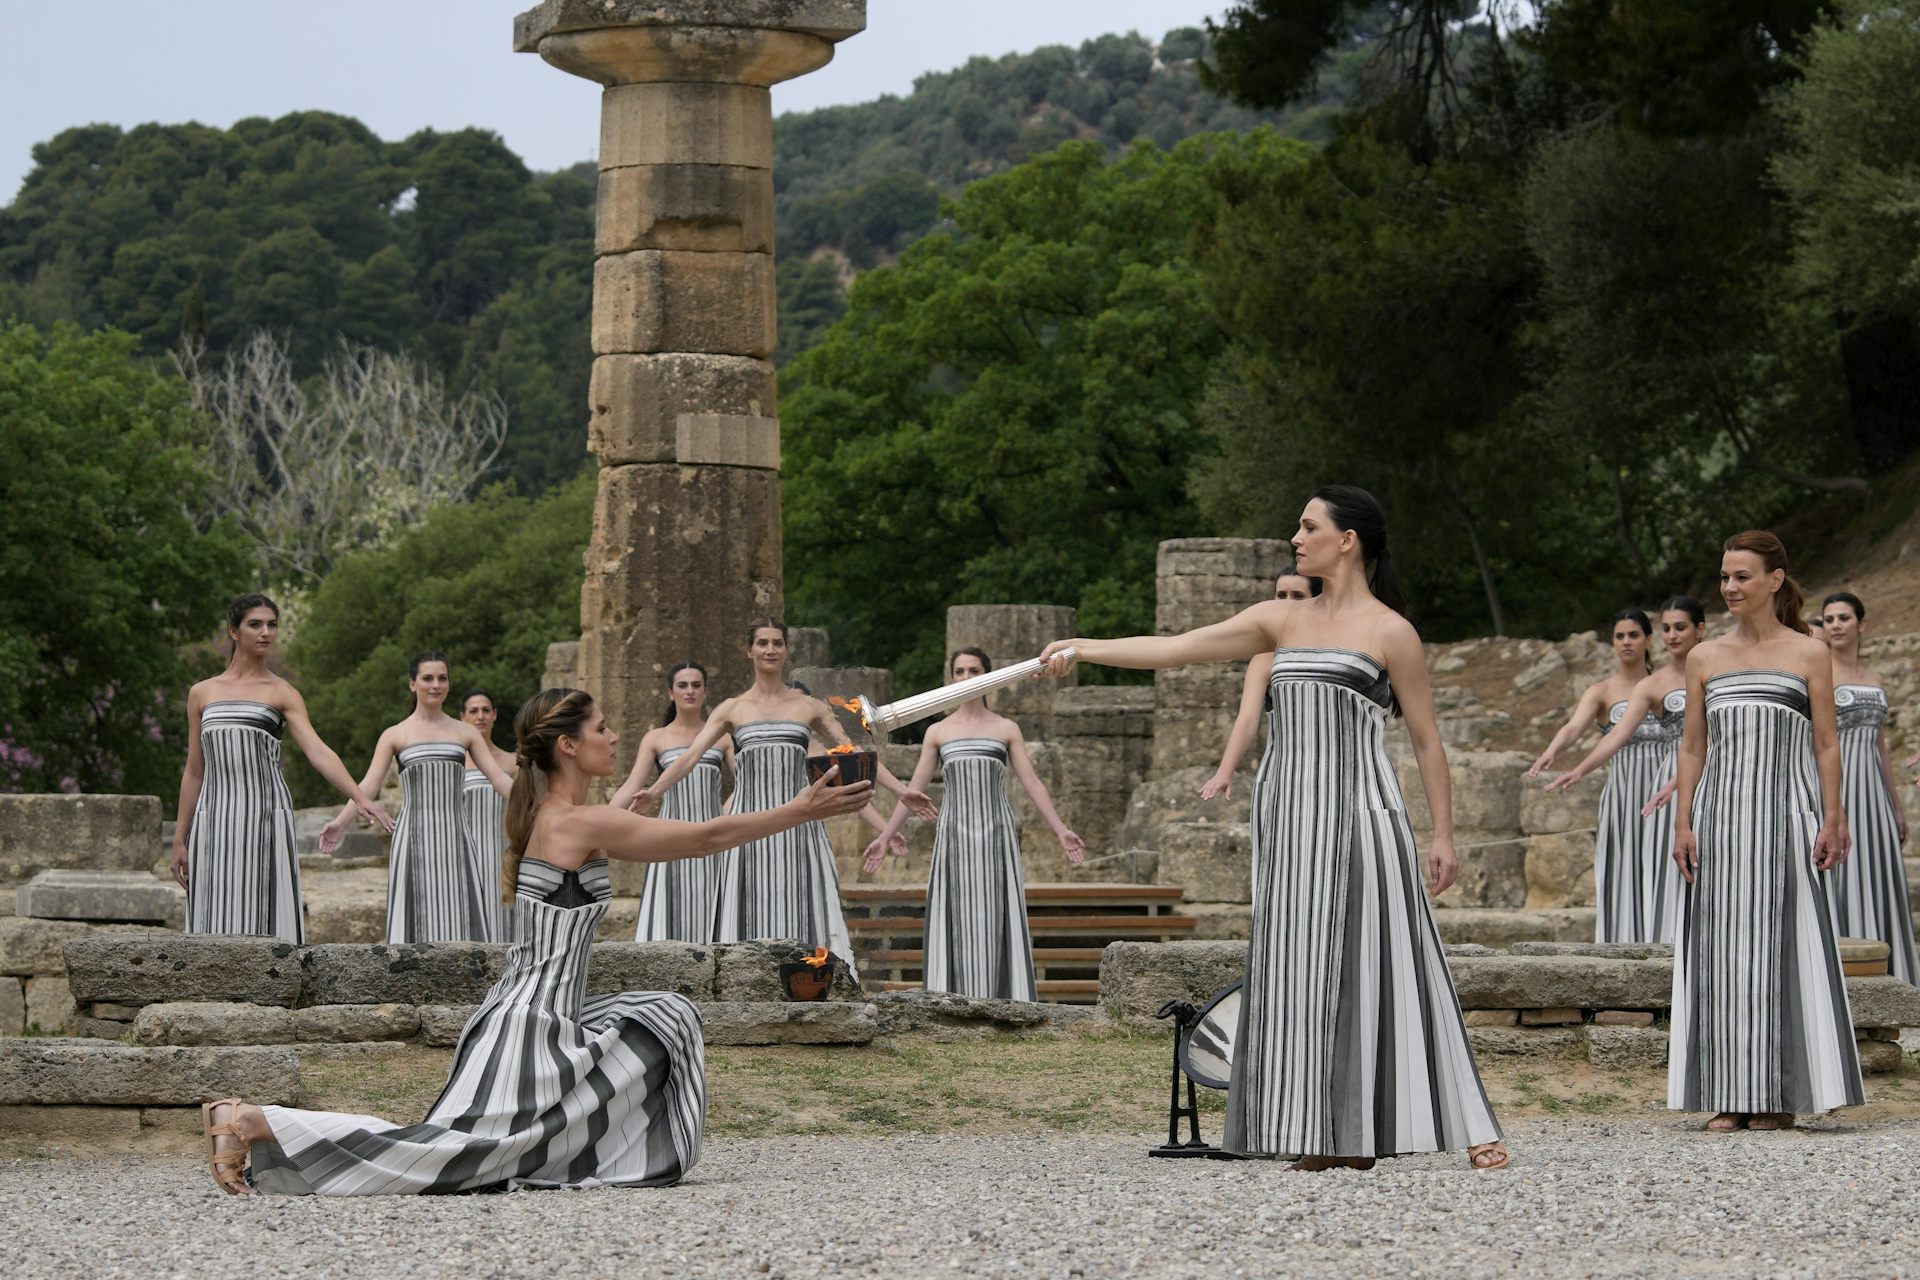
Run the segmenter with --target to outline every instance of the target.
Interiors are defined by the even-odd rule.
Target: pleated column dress
[[[1253,920],[1241,1015],[1231,1073],[1224,1146],[1235,1153],[1366,1157],[1461,1148],[1497,1140],[1501,1133],[1481,1083],[1424,886],[1417,848],[1383,740],[1391,694],[1386,671],[1369,655],[1340,649],[1294,648],[1273,655],[1268,761],[1254,799],[1261,848],[1254,849]]]
[[[501,874],[506,838],[504,830],[505,799],[481,770],[469,767],[463,774],[462,804],[467,833],[474,844],[476,857],[488,876],[489,898],[496,905],[494,941],[512,941],[513,908],[502,900]]]
[[[673,940],[706,943],[713,941],[718,880],[723,853],[708,857],[649,864],[639,905],[636,941]],[[723,754],[718,748],[708,749],[691,771],[660,799],[660,818],[690,822],[706,822],[720,816]],[[657,768],[663,772],[688,749],[672,747],[657,753]]]
[[[498,905],[500,894],[497,865],[489,879],[489,866],[469,831],[463,797],[466,752],[459,743],[435,742],[412,744],[398,751],[403,805],[390,843],[387,942],[495,941],[500,929]]]
[[[1826,874],[1840,936],[1876,939],[1890,943],[1889,972],[1903,981],[1920,984],[1920,957],[1916,956],[1915,936],[1895,806],[1882,770],[1878,742],[1890,709],[1884,690],[1872,686],[1845,684],[1835,688],[1843,771],[1842,800],[1854,846],[1846,860]]]
[[[590,946],[612,895],[603,858],[572,873],[528,857],[521,865],[514,908],[516,942],[507,955],[505,971],[467,1023],[455,1050],[449,1081],[422,1123],[398,1125],[376,1117],[264,1106],[275,1140],[252,1148],[251,1181],[263,1192],[332,1195],[423,1194],[539,1187],[673,1184],[695,1166],[701,1155],[705,1108],[703,1041],[697,1008],[677,994],[635,993],[585,997]]]
[[[271,705],[243,700],[211,702],[200,714],[200,741],[205,773],[188,836],[188,886],[185,932],[192,934],[239,934],[273,936],[297,945],[305,940],[292,800],[281,771],[281,741],[286,727],[281,713]]]
[[[1599,803],[1595,851],[1596,941],[1603,943],[1672,943],[1677,896],[1673,884],[1678,878],[1672,863],[1673,819],[1669,805],[1644,818],[1640,811],[1650,797],[1673,777],[1678,741],[1684,723],[1685,689],[1669,693],[1659,714],[1650,713],[1615,755]],[[1617,725],[1628,703],[1621,701],[1611,707],[1608,724]]]
[[[922,981],[926,990],[978,997],[1033,1001],[1037,998],[1020,851],[1006,787],[1008,747],[993,738],[957,738],[939,746],[944,786],[927,892]]]
[[[1699,1112],[1811,1114],[1864,1102],[1864,1092],[1831,910],[1811,853],[1822,818],[1806,683],[1799,675],[1773,670],[1744,670],[1717,674],[1706,681],[1707,754],[1692,812],[1698,860],[1694,884],[1684,885],[1673,981],[1668,1104],[1671,1109]]]
[[[809,946],[826,947],[853,966],[854,960],[829,839],[823,824],[814,821],[720,854],[714,942],[790,939]],[[736,775],[733,812],[759,812],[787,803],[808,786],[805,763],[811,733],[805,724],[787,721],[763,721],[740,726],[734,733]]]

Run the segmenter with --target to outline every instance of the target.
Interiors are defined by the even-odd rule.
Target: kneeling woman
[[[545,690],[524,705],[516,721],[518,767],[508,805],[503,884],[513,892],[516,943],[508,954],[506,970],[462,1031],[447,1086],[422,1122],[400,1126],[374,1117],[221,1101],[204,1107],[214,1179],[231,1194],[251,1194],[251,1188],[293,1194],[415,1194],[541,1186],[666,1185],[680,1180],[700,1158],[704,1120],[703,1040],[696,1008],[678,994],[626,993],[583,998],[590,945],[611,898],[605,855],[643,863],[695,858],[824,818],[860,810],[872,787],[815,785],[780,807],[694,824],[647,818],[616,807],[587,804],[589,780],[613,773],[616,738],[586,692]]]
[[[1444,892],[1459,872],[1451,831],[1450,782],[1421,641],[1403,614],[1380,506],[1364,489],[1329,485],[1306,505],[1293,540],[1299,573],[1322,580],[1322,593],[1307,601],[1266,601],[1220,623],[1177,636],[1057,642],[1044,652],[1055,675],[1072,666],[1058,650],[1074,646],[1080,660],[1130,668],[1164,668],[1271,653],[1270,759],[1256,787],[1252,934],[1229,1093],[1224,1146],[1240,1155],[1299,1155],[1292,1169],[1369,1168],[1377,1156],[1466,1148],[1474,1168],[1495,1169],[1509,1162],[1468,1042],[1460,1007],[1420,875],[1420,859],[1384,739],[1388,718],[1403,713],[1433,820],[1426,864],[1433,894]]]

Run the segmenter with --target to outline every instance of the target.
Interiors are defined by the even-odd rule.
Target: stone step
[[[0,1105],[69,1105],[158,1106],[188,1105],[236,1095],[257,1103],[297,1104],[299,1097],[300,1069],[296,1053],[290,1047],[137,1047],[90,1039],[31,1038],[7,1041],[0,1050]]]
[[[161,881],[144,871],[52,869],[40,871],[17,890],[17,916],[50,920],[168,925],[177,928],[184,924],[185,893],[178,885]]]

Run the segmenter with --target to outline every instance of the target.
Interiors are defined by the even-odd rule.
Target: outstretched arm
[[[730,700],[718,709],[685,752],[680,756],[649,786],[629,792],[625,783],[613,799],[613,807],[649,811],[657,804],[658,798],[670,790],[696,767],[704,753],[732,728],[731,715],[734,703]],[[634,782],[630,775],[628,783]]]
[[[1263,601],[1224,621],[1173,636],[1139,636],[1121,639],[1078,638],[1052,642],[1039,655],[1048,662],[1045,674],[1064,675],[1076,661],[1130,669],[1164,669],[1202,662],[1247,659],[1262,651],[1279,647],[1281,629],[1291,603],[1286,600]],[[1075,659],[1055,656],[1068,647],[1075,650]]]
[[[869,874],[877,870],[905,823],[908,813],[908,806],[898,803],[877,836],[864,851],[863,870]],[[929,784],[938,759],[937,743],[930,738],[922,742],[922,747],[909,788],[924,795],[924,788]]]
[[[1581,696],[1571,717],[1529,769],[1527,776],[1533,779],[1550,767],[1561,752],[1584,734],[1600,713],[1600,703],[1604,696],[1602,685],[1596,684],[1589,687]]]
[[[487,778],[498,794],[505,798],[511,793],[512,776],[501,768],[489,742],[472,726],[459,721],[466,737],[470,740],[467,744],[470,757],[476,766]]]
[[[1636,684],[1621,720],[1611,727],[1585,758],[1572,769],[1549,782],[1545,790],[1550,792],[1559,791],[1575,785],[1602,764],[1609,760],[1628,742],[1651,709],[1654,701],[1652,692],[1647,686],[1652,676]]]
[[[1084,863],[1084,846],[1081,838],[1066,825],[1057,812],[1046,787],[1039,778],[1025,747],[1023,735],[1016,726],[1009,744],[1009,756],[1013,771],[1043,819],[1056,835],[1069,862],[1075,866]]]
[[[391,832],[394,820],[371,799],[385,775],[385,766],[376,774],[370,772],[368,781],[356,784],[336,753],[322,740],[311,724],[302,698],[296,690],[288,689],[288,703],[282,711],[290,736],[306,758],[328,783],[349,798],[348,810],[357,809],[361,817]]]
[[[330,853],[338,847],[350,822],[356,813],[366,816],[366,810],[371,809],[373,818],[389,831],[393,829],[393,822],[384,811],[365,799],[368,793],[375,791],[391,766],[394,756],[393,729],[389,728],[381,734],[367,772],[361,783],[354,785],[349,774],[347,779],[352,797],[336,817],[323,827],[319,839],[319,852]]]
[[[1830,661],[1813,662],[1809,686],[1814,756],[1822,795],[1823,819],[1814,850],[1815,865],[1822,870],[1828,870],[1844,861],[1850,851],[1851,841],[1841,793],[1842,765],[1837,729],[1837,715]]]
[[[1202,799],[1210,799],[1217,795],[1230,797],[1233,776],[1255,737],[1264,707],[1268,680],[1271,673],[1272,653],[1258,654],[1250,661],[1244,677],[1239,707],[1234,724],[1215,774],[1204,783],[1199,793]]]
[[[654,735],[651,731],[643,736],[636,750],[636,755],[628,776],[610,798],[609,803],[614,808],[628,808],[634,798],[647,784],[654,774],[657,763],[657,751],[653,748]]]
[[[831,774],[779,807],[754,812],[724,815],[699,824],[646,817],[609,805],[592,807],[584,813],[584,833],[590,846],[622,860],[641,862],[675,861],[710,855],[811,822],[857,811],[871,800],[872,784],[863,782],[847,786],[829,785],[835,776]]]

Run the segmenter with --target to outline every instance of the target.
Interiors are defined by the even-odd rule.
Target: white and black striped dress
[[[1675,949],[1668,1106],[1679,1111],[1739,1113],[1815,1113],[1863,1102],[1864,1093],[1831,910],[1811,853],[1822,818],[1806,683],[1799,675],[1772,670],[1742,670],[1713,675],[1706,682],[1707,753],[1692,811],[1698,863],[1693,884],[1682,886],[1682,912]]]
[[[279,710],[267,704],[242,699],[212,702],[200,714],[200,741],[205,773],[189,831],[186,933],[270,935],[298,945],[305,940],[291,797],[282,774],[280,746],[286,724]]]
[[[994,738],[955,738],[938,747],[945,784],[927,890],[923,967],[925,990],[979,997],[1032,1001],[1037,998],[1021,860],[1006,783],[1008,745]]]
[[[693,1168],[701,1156],[705,1105],[703,1040],[697,1007],[677,994],[634,993],[584,997],[591,944],[611,895],[604,858],[571,873],[529,857],[521,863],[514,906],[516,942],[507,955],[506,970],[461,1032],[448,1083],[422,1122],[400,1126],[375,1117],[268,1106],[263,1109],[276,1141],[252,1147],[252,1182],[264,1192],[331,1195],[424,1194],[534,1187],[675,1184]]]
[[[1644,818],[1640,812],[1649,798],[1673,776],[1679,737],[1684,724],[1685,689],[1669,693],[1659,714],[1650,713],[1615,755],[1599,803],[1595,853],[1596,941],[1603,943],[1672,943],[1676,899],[1672,859],[1673,819],[1669,805]],[[1628,703],[1620,701],[1610,708],[1609,726],[1617,725]]]
[[[1885,691],[1872,685],[1842,684],[1835,691],[1843,772],[1842,801],[1853,843],[1850,855],[1827,874],[1837,928],[1841,936],[1883,940],[1890,944],[1890,974],[1910,983],[1920,983],[1920,957],[1916,957],[1915,936],[1894,799],[1880,765],[1879,738],[1890,711]]]
[[[1240,1153],[1366,1157],[1461,1148],[1497,1140],[1501,1133],[1481,1083],[1432,913],[1402,795],[1383,743],[1391,690],[1384,667],[1368,655],[1340,649],[1294,647],[1273,655],[1268,761],[1254,800],[1261,846],[1254,851],[1253,919],[1242,1009],[1232,1065],[1224,1146]]]
[[[466,751],[458,742],[432,742],[409,745],[398,751],[403,805],[390,844],[387,942],[412,943],[435,941],[494,941],[499,930],[497,865],[490,880],[489,867],[469,831],[463,800]]]
[[[650,864],[640,899],[636,941],[681,941],[707,943],[714,940],[717,888],[723,853],[706,857]],[[660,818],[688,822],[709,822],[720,815],[723,754],[717,747],[707,750],[691,771],[660,799]],[[656,754],[657,768],[663,772],[685,753],[686,747],[671,747]]]
[[[854,965],[830,842],[823,824],[814,821],[719,854],[715,942],[785,939],[827,948]],[[811,735],[806,725],[789,721],[765,721],[741,725],[734,733],[735,761],[734,813],[756,813],[787,803],[808,786],[805,762]]]
[[[478,861],[486,870],[487,899],[496,907],[495,941],[511,941],[512,906],[503,899],[501,879],[506,837],[504,829],[505,799],[495,788],[484,772],[476,768],[466,768],[463,777],[462,802],[467,832],[474,844]]]

